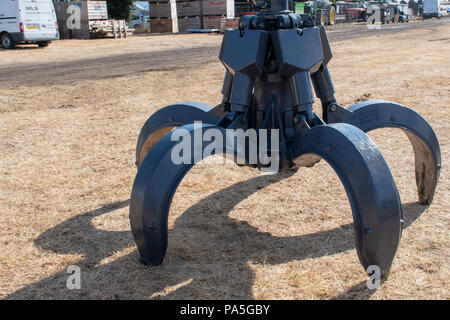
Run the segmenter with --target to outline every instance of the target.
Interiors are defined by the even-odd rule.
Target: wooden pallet
[[[128,29],[127,24],[126,26],[125,20],[96,20],[94,21],[90,21],[90,34],[92,38],[107,38],[111,37],[116,39],[119,38],[126,38],[134,32],[134,29]]]
[[[170,33],[173,31],[172,28],[172,19],[168,18],[162,18],[160,19],[150,19],[150,29],[152,33]]]

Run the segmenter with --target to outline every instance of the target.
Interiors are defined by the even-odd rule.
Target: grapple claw
[[[212,108],[205,104],[197,102],[184,102],[167,106],[159,110],[148,118],[141,130],[138,138],[136,150],[136,165],[139,167],[149,151],[160,139],[175,128],[198,121],[214,124],[220,120],[223,114],[219,108]]]
[[[202,142],[200,151],[193,146],[187,163],[175,164],[172,158],[172,150],[179,141],[171,141],[171,133],[163,137],[150,151],[142,163],[135,178],[130,199],[130,219],[132,232],[142,261],[146,264],[153,265],[158,265],[162,263],[167,248],[168,226],[168,214],[173,196],[182,179],[194,164],[202,160],[207,142]],[[183,137],[194,141],[195,134],[205,129],[213,129],[220,130],[222,137],[226,136],[225,130],[220,127],[208,124],[196,125],[190,124],[174,130],[173,134],[180,130],[185,130]],[[235,145],[227,144],[224,140],[221,153],[233,158],[246,155],[239,155],[240,149]],[[209,155],[216,154],[213,150]]]
[[[399,104],[386,101],[376,100],[359,103],[351,106],[347,109],[334,105],[334,111],[328,110],[328,123],[333,123],[344,122],[355,126],[366,132],[385,127],[393,127],[402,129],[410,140],[414,151],[415,159],[415,168],[416,182],[420,204],[431,204],[434,193],[439,177],[441,165],[441,156],[439,142],[432,128],[423,117],[413,110]]]
[[[405,131],[414,148],[418,191],[421,203],[430,203],[438,180],[441,162],[439,144],[435,134],[427,122],[413,110],[394,103],[383,101],[364,102],[346,109],[338,105],[334,96],[334,88],[327,65],[332,55],[324,29],[315,27],[309,16],[289,12],[287,0],[269,0],[269,6],[261,8],[261,13],[241,17],[238,29],[225,31],[219,58],[227,69],[222,88],[222,103],[214,109],[199,103],[182,103],[163,108],[148,119],[139,136],[136,153],[136,162],[139,168],[133,186],[130,202],[130,218],[132,231],[143,263],[154,265],[161,264],[166,253],[168,236],[168,214],[173,195],[184,176],[193,165],[210,154],[219,153],[231,155],[235,162],[265,171],[276,172],[303,165],[311,166],[321,157],[331,165],[344,185],[353,213],[356,249],[360,261],[368,273],[368,266],[378,266],[384,279],[388,274],[401,237],[402,211],[400,198],[388,165],[375,144],[364,132],[383,127],[398,127]],[[314,95],[313,87],[323,106],[323,120],[313,112]],[[178,141],[172,141],[183,132],[189,142],[187,151],[178,152]],[[215,129],[218,135],[208,134],[197,136],[197,130]],[[173,152],[182,154],[183,161],[174,161]],[[220,145],[212,150],[209,142],[214,138]],[[232,145],[226,137],[234,136]]]
[[[317,154],[329,163],[335,171],[344,185],[353,213],[356,249],[360,260],[366,271],[369,265],[379,265],[382,274],[388,273],[401,237],[401,214],[402,210],[399,195],[390,171],[382,155],[374,143],[364,132],[353,126],[341,123],[314,127],[305,131],[300,137],[295,152],[295,156],[300,156],[304,154]]]

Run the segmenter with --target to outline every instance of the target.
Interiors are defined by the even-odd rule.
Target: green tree
[[[133,7],[133,4],[134,0],[107,0],[108,8],[108,12],[111,18],[116,19],[122,19],[129,20],[130,14]]]

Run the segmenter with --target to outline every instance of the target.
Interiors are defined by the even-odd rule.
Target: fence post
[[[235,18],[235,5],[234,0],[226,0],[226,8],[227,16],[225,16],[229,19],[231,19]]]
[[[178,23],[177,11],[176,0],[170,0],[171,17],[172,21],[172,31],[173,33],[177,33],[179,32]]]

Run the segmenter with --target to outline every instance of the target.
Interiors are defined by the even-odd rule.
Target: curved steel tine
[[[184,130],[183,137],[193,142],[196,134],[201,134],[204,129],[211,129],[218,130],[223,138],[220,150],[209,150],[210,154],[220,153],[235,159],[239,157],[245,157],[235,143],[226,143],[225,139],[226,135],[225,129],[214,125],[204,124],[191,124],[176,129],[170,134],[165,135],[150,151],[140,167],[135,179],[130,200],[130,219],[132,231],[142,261],[147,264],[158,265],[162,263],[167,247],[168,227],[167,223],[170,206],[174,193],[184,176],[194,164],[201,160],[202,154],[209,143],[202,140],[200,148],[193,143],[190,144],[192,148],[187,163],[175,164],[172,155],[172,151],[179,142],[171,139],[172,134],[177,134]]]
[[[221,119],[222,115],[217,108],[213,108],[205,104],[197,102],[183,102],[164,107],[149,117],[141,129],[138,139],[136,149],[136,165],[139,167],[149,151],[162,137],[175,128],[198,121],[211,124],[215,124]]]
[[[317,154],[329,163],[335,171],[344,185],[353,213],[356,248],[360,261],[366,270],[371,265],[376,265],[380,267],[382,275],[387,275],[394,257],[401,235],[401,221],[402,209],[398,192],[390,171],[382,155],[372,140],[361,130],[348,124],[340,123],[334,124],[317,126],[310,129],[305,127],[295,146],[295,155],[300,156],[304,154]]]
[[[365,132],[385,127],[393,127],[402,129],[406,134],[412,145],[415,157],[415,170],[417,189],[420,203],[429,205],[432,201],[440,173],[441,165],[441,156],[439,143],[435,133],[427,121],[419,114],[415,111],[399,104],[387,101],[375,100],[356,104],[346,109],[336,105],[331,106],[335,111],[328,110],[328,123],[337,123],[342,122],[351,124],[359,128]]]

